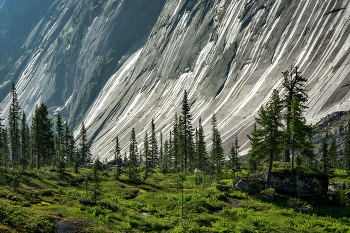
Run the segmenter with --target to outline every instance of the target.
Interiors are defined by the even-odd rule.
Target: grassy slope
[[[53,220],[64,222],[81,222],[81,229],[87,232],[182,232],[181,209],[181,190],[179,190],[179,179],[177,175],[155,173],[145,181],[136,184],[131,182],[123,175],[119,181],[115,180],[112,173],[101,173],[102,180],[100,190],[99,206],[90,207],[81,205],[79,200],[91,196],[91,183],[84,181],[91,171],[82,169],[78,175],[68,171],[62,174],[48,171],[35,171],[17,172],[0,170],[0,232],[50,232],[54,227]],[[189,176],[185,182],[184,200],[185,213],[187,232],[331,232],[350,232],[350,206],[341,207],[314,201],[310,201],[315,210],[315,214],[311,215],[303,214],[293,209],[304,203],[285,195],[280,195],[272,202],[261,201],[258,196],[251,196],[235,190],[225,194],[217,190],[214,183],[207,187],[195,184],[196,176]],[[223,201],[226,197],[237,200],[241,206],[237,209],[232,209]],[[338,176],[336,172],[334,179],[348,179],[349,177],[343,173]],[[230,184],[232,180],[224,180],[221,182]],[[140,196],[134,197],[139,190]]]

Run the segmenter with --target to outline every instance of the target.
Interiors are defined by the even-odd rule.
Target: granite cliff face
[[[10,81],[15,81],[19,96],[19,101],[23,110],[27,112],[30,122],[36,104],[44,103],[49,106],[51,113],[59,111],[65,116],[71,119],[70,125],[75,126],[81,119],[109,78],[131,54],[145,44],[150,33],[164,5],[164,1],[160,0],[150,1],[134,0],[136,1],[116,0],[101,1],[95,0],[55,0],[45,14],[30,33],[21,47],[22,55],[17,61],[3,83],[2,94],[10,92]],[[7,96],[3,102],[3,108],[5,116],[9,106],[9,97]]]
[[[194,126],[198,125],[198,117],[202,117],[208,141],[210,143],[210,119],[213,113],[217,114],[218,124],[226,149],[230,146],[234,137],[238,136],[244,154],[249,147],[246,135],[250,132],[259,107],[267,102],[274,88],[279,89],[283,93],[281,85],[282,73],[293,65],[299,66],[303,76],[308,79],[309,98],[307,116],[308,122],[315,123],[331,112],[350,109],[350,86],[349,69],[350,26],[348,21],[350,10],[348,1],[320,1],[314,0],[292,1],[285,0],[273,1],[230,1],[218,0],[200,1],[168,0],[142,51],[134,54],[135,58],[127,63],[131,66],[122,74],[117,74],[111,78],[111,85],[106,86],[86,116],[85,120],[91,133],[93,153],[101,158],[110,158],[113,145],[112,139],[118,134],[123,146],[128,141],[131,128],[135,127],[140,143],[146,130],[150,131],[150,121],[154,117],[158,131],[167,136],[171,128],[175,112],[179,113],[183,91],[186,89],[189,93]]]
[[[76,126],[84,119],[91,139],[93,155],[105,159],[112,158],[113,140],[118,134],[125,151],[130,137],[131,128],[135,127],[138,141],[142,141],[145,131],[150,131],[150,122],[154,117],[158,132],[167,137],[171,128],[175,112],[179,113],[183,91],[188,90],[194,126],[198,126],[198,118],[202,117],[209,147],[210,143],[210,119],[213,113],[217,114],[218,125],[224,145],[227,149],[237,135],[244,154],[249,147],[246,135],[250,132],[259,107],[267,102],[275,87],[282,92],[282,72],[294,65],[299,66],[303,76],[308,79],[309,108],[306,114],[309,122],[316,123],[323,117],[335,111],[346,111],[350,109],[349,49],[350,45],[350,13],[349,2],[345,0],[302,0],[298,1],[282,0],[204,0],[200,1],[182,0],[155,1],[55,1],[51,9],[60,9],[47,14],[32,32],[24,45],[26,51],[16,64],[12,77],[18,77],[17,87],[20,94],[20,104],[30,115],[36,103],[43,102],[71,119],[71,125]],[[2,106],[6,110],[9,97]]]

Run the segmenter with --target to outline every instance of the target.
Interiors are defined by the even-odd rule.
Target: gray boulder
[[[271,188],[275,188],[276,192],[285,193],[293,195],[298,195],[298,188],[299,190],[299,197],[321,196],[323,193],[322,185],[323,187],[323,182],[322,180],[314,179],[313,177],[309,177],[299,178],[299,180],[295,177],[291,175],[291,176],[287,177],[279,176],[279,174],[273,173],[271,175]],[[266,181],[266,176],[265,179]]]
[[[249,183],[242,181],[244,180],[240,180],[236,183],[235,188],[242,192],[251,193],[255,191],[255,190]]]

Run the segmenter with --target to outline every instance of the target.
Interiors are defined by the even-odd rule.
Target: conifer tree
[[[30,155],[30,134],[28,126],[26,123],[26,116],[24,112],[22,113],[21,126],[21,130],[20,134],[21,138],[21,151],[22,165],[24,171],[27,168]]]
[[[266,183],[266,187],[270,187],[272,166],[274,160],[278,159],[278,157],[283,148],[283,137],[284,133],[279,129],[283,128],[282,119],[282,114],[283,106],[279,96],[279,92],[277,90],[273,90],[273,93],[271,99],[265,108],[262,106],[259,110],[258,115],[259,116],[255,118],[257,123],[263,127],[254,132],[258,135],[254,136],[259,139],[256,143],[254,150],[259,151],[259,155],[263,157],[268,161],[269,165]]]
[[[86,130],[84,122],[82,122],[80,133],[80,156],[81,162],[80,162],[82,166],[83,166],[91,160],[91,155],[89,145],[88,146],[87,130]]]
[[[330,160],[330,166],[333,168],[337,168],[337,159],[338,153],[335,139],[334,136],[329,147],[329,151],[328,152]]]
[[[116,165],[117,166],[116,171],[116,177],[118,180],[120,176],[122,171],[122,162],[121,153],[120,149],[118,136],[117,135],[115,140],[116,140],[114,152],[114,162]]]
[[[294,97],[291,103],[289,115],[289,123],[290,139],[290,148],[292,151],[292,170],[294,169],[295,151],[298,150],[307,154],[306,151],[313,150],[313,144],[309,143],[308,139],[312,134],[313,131],[312,126],[306,124],[306,120],[303,115],[303,111],[306,107],[299,101],[298,97]]]
[[[58,156],[57,160],[59,164],[64,162],[64,157],[63,159],[64,154],[65,138],[64,128],[61,116],[59,112],[57,116],[56,129],[56,133],[57,139],[55,140],[56,142],[56,152]]]
[[[204,133],[202,125],[201,118],[199,118],[198,136],[197,135],[198,140],[196,144],[196,152],[198,161],[198,165],[197,166],[199,170],[204,172],[205,174],[205,169],[207,161],[208,161],[208,157],[206,149],[206,145],[205,140]]]
[[[290,151],[292,144],[292,133],[290,129],[291,111],[292,100],[296,97],[300,102],[302,104],[306,102],[308,97],[305,91],[305,84],[307,80],[300,75],[300,72],[298,72],[299,67],[296,66],[289,71],[282,72],[284,78],[283,85],[286,91],[285,97],[283,100],[286,108],[287,106],[286,124],[285,151],[285,161],[290,163]]]
[[[12,99],[9,112],[9,115],[8,120],[9,118],[10,133],[9,137],[10,137],[13,165],[13,169],[18,169],[20,157],[20,129],[19,131],[20,114],[19,112],[20,108],[18,103],[18,99],[15,85],[13,82],[11,92]]]
[[[241,166],[238,157],[238,149],[239,151],[238,140],[236,136],[234,144],[233,142],[231,148],[228,158],[229,156],[229,167],[232,173],[234,179],[236,177],[236,173],[237,173],[241,170]]]
[[[323,186],[323,195],[326,196],[328,189],[328,175],[331,167],[330,162],[328,147],[328,132],[327,130],[324,140],[323,138],[322,149],[321,161],[322,163],[322,170],[324,179]]]
[[[32,164],[34,165],[36,160],[36,169],[40,169],[42,161],[41,162],[44,151],[43,139],[44,135],[42,125],[42,121],[40,112],[38,107],[37,105],[35,111],[34,116],[32,122]]]
[[[223,163],[224,158],[223,149],[221,143],[221,137],[219,132],[217,128],[217,123],[215,114],[213,114],[212,119],[212,143],[212,147],[211,156],[214,166],[215,170],[216,180],[219,180]]]
[[[130,141],[129,152],[129,161],[128,165],[129,171],[129,179],[134,181],[138,179],[137,164],[136,166],[137,160],[136,162],[137,157],[136,153],[137,149],[136,150],[137,146],[135,130],[133,127],[132,129]]]
[[[164,166],[164,158],[163,143],[163,136],[161,131],[160,133],[160,144],[159,159],[159,165],[161,166],[159,166],[161,170],[162,173],[165,173]]]
[[[178,130],[179,123],[177,115],[177,113],[175,113],[173,129],[173,139],[171,145],[171,149],[172,147],[171,153],[174,159],[174,163],[173,166],[175,170],[180,171],[181,167],[180,166],[180,157],[179,149],[181,145],[179,129]]]
[[[152,159],[149,147],[149,141],[147,131],[146,131],[144,139],[144,151],[145,167],[145,174],[144,179],[146,180],[148,177],[151,170],[151,167]]]
[[[159,160],[158,155],[159,157],[158,145],[156,135],[155,128],[155,124],[153,119],[152,118],[151,127],[151,148],[150,152],[151,154],[151,160],[152,160],[151,164],[151,168],[157,168],[159,165]]]
[[[190,112],[190,106],[188,102],[187,92],[185,89],[182,104],[182,115],[181,113],[182,119],[182,131],[179,131],[182,133],[183,145],[184,166],[185,171],[189,168],[189,169],[193,169],[194,164],[195,166],[194,159],[194,148],[193,135],[193,131],[191,122],[192,118]]]
[[[164,143],[163,160],[163,173],[167,173],[168,171],[169,166],[170,162],[170,155],[169,151],[170,153],[169,143],[167,139],[166,139]]]
[[[254,173],[257,171],[259,162],[263,156],[259,148],[259,144],[260,140],[259,136],[260,132],[258,131],[257,130],[256,123],[255,121],[253,131],[251,132],[251,136],[249,135],[247,135],[248,138],[252,147],[249,153],[248,163],[248,167],[250,172]]]

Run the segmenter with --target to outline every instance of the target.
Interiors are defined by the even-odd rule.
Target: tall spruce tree
[[[302,105],[298,97],[294,97],[291,104],[290,108],[290,112],[288,113],[289,117],[289,123],[290,139],[290,148],[292,151],[292,170],[294,170],[295,151],[297,150],[301,152],[306,155],[311,153],[306,151],[313,151],[313,144],[309,142],[309,137],[313,135],[313,130],[311,125],[307,125],[305,117],[303,116],[303,112],[306,107]]]
[[[236,173],[239,174],[237,173],[241,170],[241,166],[238,157],[238,149],[239,151],[238,140],[236,136],[234,144],[233,142],[231,148],[228,158],[229,158],[228,164],[230,169],[231,171],[234,179],[236,177]]]
[[[157,168],[159,165],[159,155],[157,139],[155,130],[155,126],[154,119],[152,119],[151,126],[151,149],[150,154],[151,152],[151,158],[152,162],[151,164],[151,168]]]
[[[118,180],[122,172],[122,163],[121,152],[119,144],[119,139],[117,135],[115,141],[114,158],[114,163],[115,163],[117,167],[116,172],[116,177]]]
[[[199,118],[199,124],[197,136],[198,139],[196,145],[196,150],[198,165],[197,164],[198,169],[204,173],[205,173],[206,163],[207,165],[208,159],[208,155],[206,150],[206,146],[205,139],[201,118]]]
[[[91,158],[90,147],[88,143],[87,132],[84,122],[82,122],[80,133],[80,154],[80,160],[81,160],[80,164],[83,166],[89,162],[90,162]]]
[[[249,153],[248,164],[248,168],[250,172],[255,173],[257,172],[258,166],[263,156],[260,150],[259,146],[260,138],[259,139],[260,133],[261,132],[257,131],[256,123],[255,121],[253,131],[251,132],[251,136],[249,135],[247,135],[248,138],[252,147]]]
[[[132,130],[130,139],[129,152],[129,156],[128,171],[129,179],[135,181],[138,179],[137,160],[137,156],[136,152],[137,150],[137,146],[135,130],[133,127]]]
[[[172,154],[174,159],[173,168],[178,171],[180,171],[181,168],[180,163],[180,158],[181,156],[179,150],[181,146],[180,136],[179,129],[179,121],[177,115],[177,113],[175,113],[173,129],[173,139],[171,145],[172,150],[171,151]]]
[[[163,160],[163,173],[167,173],[169,168],[170,160],[170,149],[168,140],[166,139],[164,143]]]
[[[194,157],[194,148],[193,135],[193,131],[191,122],[192,118],[190,112],[190,106],[188,102],[187,92],[185,89],[182,102],[182,110],[181,114],[182,118],[182,131],[180,131],[182,135],[183,143],[182,141],[183,147],[184,165],[184,169],[187,170],[188,168],[192,170],[195,164]]]
[[[217,128],[217,123],[215,114],[213,114],[211,124],[212,122],[212,146],[211,157],[214,165],[216,180],[219,180],[221,175],[223,162],[224,158],[224,154],[223,149],[221,143],[221,137],[219,132]]]
[[[10,135],[11,148],[13,164],[13,169],[18,169],[19,165],[20,157],[20,132],[19,128],[20,116],[20,106],[19,108],[17,93],[16,88],[14,83],[12,83],[12,87],[11,92],[12,99],[9,112],[9,118],[8,116],[9,121],[10,131]]]
[[[145,174],[144,179],[146,180],[148,178],[149,174],[151,171],[151,167],[152,159],[149,147],[149,142],[148,135],[147,131],[146,131],[144,139],[144,151],[145,167]]]
[[[278,159],[278,157],[283,149],[283,139],[284,133],[281,129],[283,128],[282,119],[282,114],[283,106],[277,90],[273,90],[273,93],[271,99],[265,108],[262,106],[259,110],[258,115],[259,116],[255,118],[257,123],[263,127],[255,131],[258,142],[256,142],[255,148],[251,149],[254,151],[259,151],[259,155],[263,157],[268,161],[269,165],[266,183],[266,187],[270,187],[271,181],[271,173],[272,169],[273,161]]]
[[[325,196],[327,195],[328,187],[328,182],[329,172],[331,168],[329,155],[328,144],[328,136],[329,138],[328,131],[327,131],[325,136],[323,140],[322,147],[321,161],[322,163],[322,170],[324,179],[323,186],[323,195]]]
[[[65,137],[64,128],[61,116],[59,112],[57,116],[56,129],[56,150],[57,150],[56,152],[58,157],[57,160],[58,164],[66,162],[65,161],[64,155],[65,153],[65,149],[64,151],[65,145]]]
[[[329,147],[329,152],[328,152],[330,160],[330,166],[333,168],[337,168],[337,161],[338,153],[335,139],[333,136],[331,143]]]
[[[32,134],[32,165],[36,164],[36,169],[40,169],[42,162],[42,157],[44,153],[44,149],[43,140],[44,135],[43,131],[41,115],[38,106],[36,105],[34,116],[32,120],[32,128],[31,126]]]
[[[21,126],[21,130],[20,134],[21,138],[21,153],[22,165],[24,171],[27,168],[30,156],[30,134],[28,126],[26,122],[26,116],[24,112],[22,113]]]
[[[301,76],[299,71],[299,67],[291,67],[291,70],[289,71],[282,72],[284,80],[283,81],[283,87],[285,88],[286,92],[285,96],[283,100],[286,108],[287,106],[286,122],[285,147],[285,161],[290,163],[290,150],[292,146],[292,133],[290,129],[291,111],[292,100],[296,97],[300,102],[302,104],[306,102],[308,97],[305,91],[305,84],[307,80]]]

